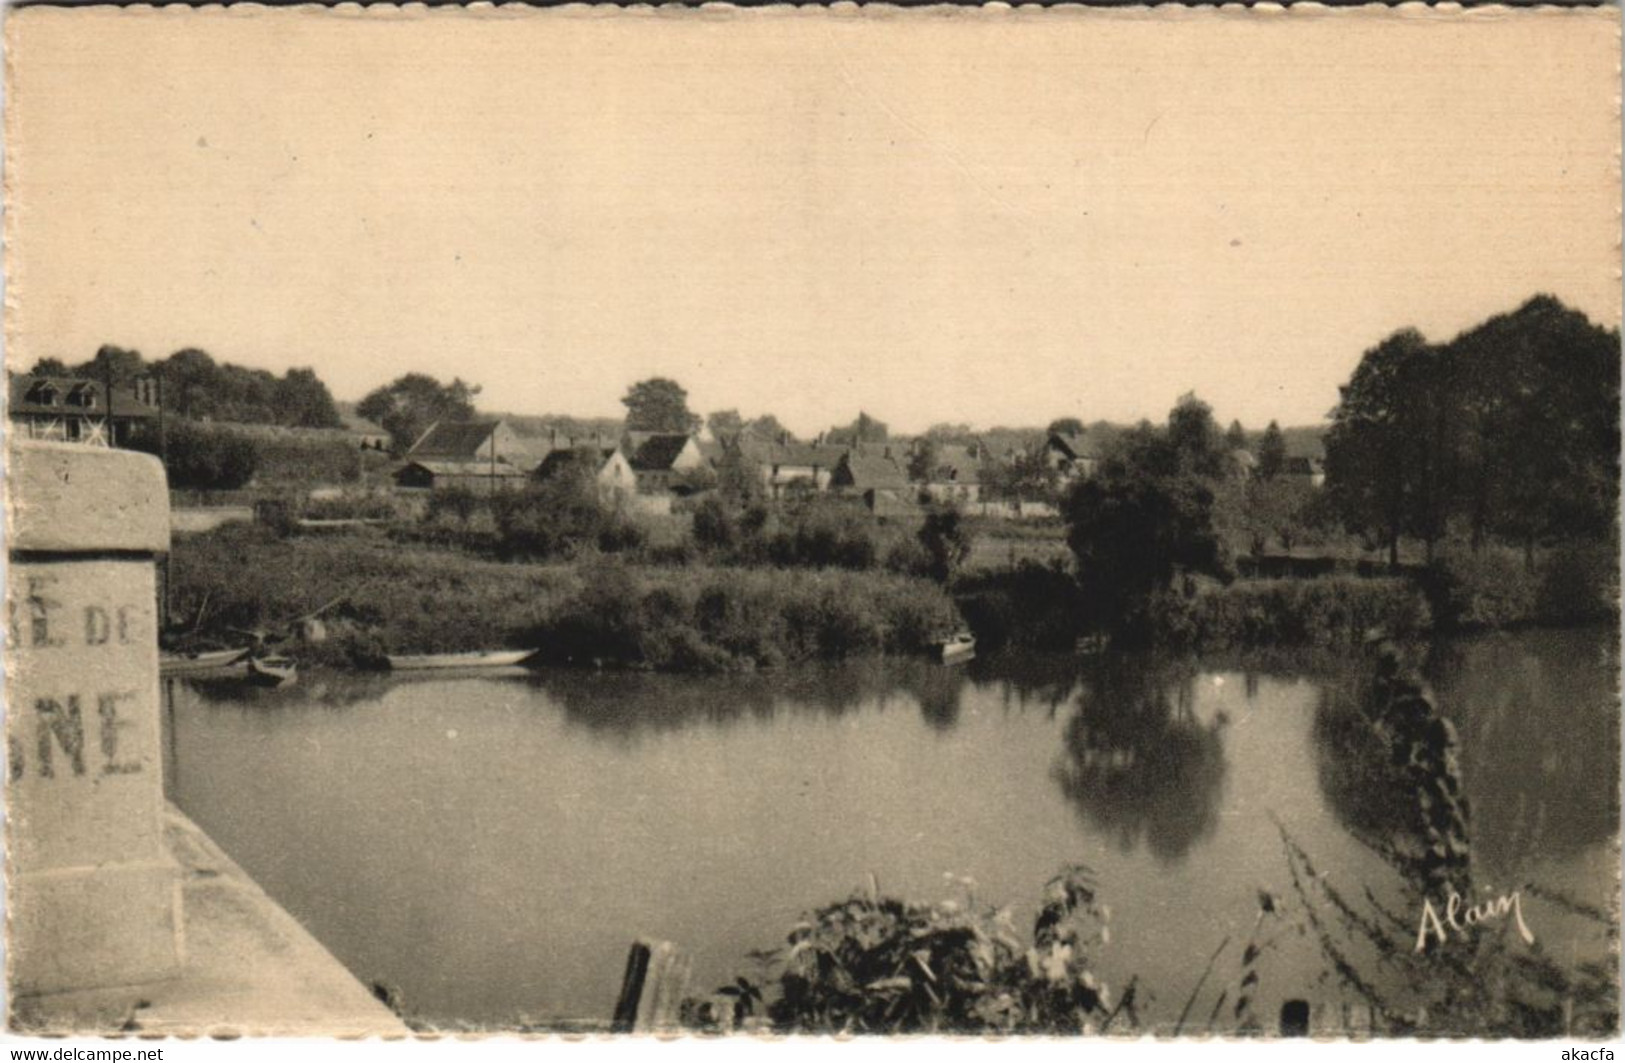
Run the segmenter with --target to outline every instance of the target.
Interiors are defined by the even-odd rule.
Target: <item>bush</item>
[[[734,514],[720,498],[712,495],[701,500],[695,508],[693,515],[692,534],[695,542],[702,548],[717,551],[726,551],[734,548],[738,535]]]
[[[175,422],[165,433],[165,464],[170,486],[179,489],[232,490],[245,486],[253,479],[260,460],[260,450],[253,440],[230,432],[216,430],[185,422]]]
[[[1501,628],[1531,623],[1566,624],[1605,620],[1618,615],[1618,567],[1616,550],[1608,543],[1567,544],[1538,556],[1536,569],[1531,573],[1520,551],[1489,546],[1476,553],[1461,548],[1442,553],[1419,578],[1441,627],[1452,630]]]
[[[765,539],[767,558],[779,566],[836,567],[861,570],[874,567],[879,557],[878,537],[872,517],[857,506],[833,500],[816,499],[797,506],[786,523]]]
[[[674,671],[712,671],[750,669],[795,661],[876,653],[918,653],[959,623],[952,604],[939,588],[923,580],[891,576],[860,577],[836,572],[811,573],[736,569],[671,569],[637,568],[606,560],[582,572],[582,588],[527,638],[558,662],[614,664]]]
[[[963,577],[954,584],[955,599],[981,646],[991,649],[1012,645],[1033,649],[1071,650],[1085,630],[1087,613],[1078,583],[1063,563],[1041,564],[1026,559],[1016,566]]]
[[[1501,627],[1530,619],[1535,615],[1540,583],[1534,573],[1529,572],[1522,557],[1517,552],[1492,547],[1475,552],[1460,548],[1441,552],[1422,574],[1420,580],[1441,627],[1452,630]]]
[[[612,553],[632,549],[644,543],[644,532],[624,512],[603,502],[593,487],[573,479],[557,479],[519,491],[500,493],[490,498],[490,507],[497,526],[498,548],[508,556],[526,558],[569,557],[586,549]]]
[[[785,1033],[1077,1033],[1106,1031],[1122,1013],[1134,1019],[1132,987],[1114,1007],[1109,989],[1092,972],[1096,954],[1109,939],[1106,907],[1100,903],[1092,871],[1081,866],[1066,868],[1048,884],[1028,942],[1016,930],[1007,912],[975,903],[974,897],[923,905],[868,893],[814,911],[793,929],[779,961],[777,996],[765,1005],[772,1028]],[[685,1001],[684,1016],[692,1027],[715,1029],[752,1018],[763,992],[742,977],[707,1001]]]
[[[388,495],[347,493],[338,497],[307,500],[303,505],[301,516],[307,519],[322,520],[343,520],[356,519],[387,520],[397,518],[399,514],[394,500]]]
[[[1427,601],[1411,581],[1400,578],[1366,579],[1354,577],[1332,577],[1320,579],[1239,581],[1223,587],[1212,587],[1191,596],[1166,593],[1154,596],[1147,611],[1152,640],[1161,645],[1206,649],[1245,646],[1306,645],[1328,647],[1359,645],[1375,628],[1398,640],[1430,630],[1433,619]]]
[[[939,582],[947,582],[956,572],[970,554],[971,545],[969,535],[956,508],[936,509],[928,513],[918,533],[918,540],[929,558],[928,569],[930,575]]]

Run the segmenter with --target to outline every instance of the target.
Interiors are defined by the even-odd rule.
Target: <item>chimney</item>
[[[780,445],[788,445],[789,440],[789,436],[787,432],[781,432],[779,436],[779,441]]]
[[[549,443],[550,449],[556,449],[558,433],[556,425],[549,428]]]
[[[892,459],[892,449],[889,443],[883,447],[883,457],[886,459]]]

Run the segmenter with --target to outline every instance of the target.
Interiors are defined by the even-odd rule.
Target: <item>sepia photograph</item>
[[[1242,1038],[1618,1041],[1620,1025],[1620,16],[1618,7],[892,7],[23,6],[5,12],[5,1030],[7,1038],[351,1038],[523,1035],[1177,1038],[1199,1053]]]

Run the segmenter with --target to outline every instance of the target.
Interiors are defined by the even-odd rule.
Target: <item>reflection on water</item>
[[[888,892],[927,899],[942,896],[944,871],[975,878],[980,897],[1020,902],[1067,862],[1094,867],[1114,913],[1114,941],[1100,968],[1118,987],[1137,975],[1148,1021],[1171,1024],[1214,948],[1255,929],[1259,892],[1290,890],[1281,831],[1312,848],[1318,871],[1356,888],[1387,889],[1393,877],[1371,845],[1404,830],[1407,812],[1379,771],[1385,755],[1357,714],[1359,661],[1290,655],[1236,663],[1006,656],[948,669],[918,660],[881,660],[773,674],[710,678],[560,671],[486,678],[302,675],[296,687],[263,691],[230,679],[170,681],[166,776],[173,798],[363,979],[397,987],[411,1015],[447,1025],[603,1018],[613,1001],[627,944],[637,935],[677,940],[693,952],[701,986],[750,970],[748,951],[777,944],[801,913],[849,893],[872,873]],[[1427,675],[1459,733],[1461,773],[1473,810],[1474,876],[1485,883],[1537,883],[1569,902],[1611,909],[1619,747],[1610,632],[1558,632],[1476,639],[1435,652]],[[1266,1015],[1283,997],[1332,991],[1318,948],[1294,939],[1269,950],[1255,1007]],[[1551,954],[1578,958],[1607,947],[1595,926],[1533,899],[1526,910]]]
[[[1053,774],[1065,797],[1096,827],[1114,837],[1125,852],[1143,844],[1164,863],[1182,860],[1197,841],[1209,837],[1215,830],[1226,766],[1221,737],[1228,718],[1222,715],[1203,723],[1194,712],[1195,669],[1172,667],[1145,661],[1104,662],[1091,672],[1064,731],[1063,751]]]

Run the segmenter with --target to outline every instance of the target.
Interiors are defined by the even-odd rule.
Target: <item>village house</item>
[[[832,491],[861,498],[865,506],[877,515],[895,516],[900,506],[913,510],[906,470],[886,451],[876,453],[866,448],[857,448],[844,454],[831,475],[829,486]]]
[[[503,420],[492,421],[436,422],[416,441],[394,475],[397,486],[405,489],[434,490],[460,487],[484,493],[521,488],[537,464],[534,445],[517,435]]]
[[[977,503],[981,496],[982,448],[978,445],[939,444],[934,447],[925,471],[925,477],[918,487],[922,495],[937,503]]]
[[[551,451],[535,470],[533,476],[538,480],[547,480],[558,476],[573,463],[584,460],[590,463],[592,478],[599,488],[600,496],[606,500],[629,495],[637,490],[636,474],[622,450],[617,446],[590,445],[571,448],[562,447]]]
[[[125,446],[149,423],[159,418],[155,385],[149,378],[113,388],[111,404],[103,381],[9,373],[8,414],[14,435],[19,438],[73,442],[96,446]]]
[[[1098,458],[1093,448],[1087,444],[1083,436],[1056,432],[1051,432],[1048,437],[1045,446],[1045,461],[1064,481],[1087,479],[1094,475],[1098,466]]]
[[[741,457],[748,467],[756,470],[768,496],[777,499],[799,490],[821,492],[829,488],[836,467],[847,452],[847,448],[828,444],[794,442],[782,437],[777,441],[763,441],[746,435],[737,442]]]
[[[681,492],[686,488],[689,478],[710,470],[711,466],[694,436],[683,433],[634,432],[626,433],[622,449],[635,476],[638,490],[646,494]]]

